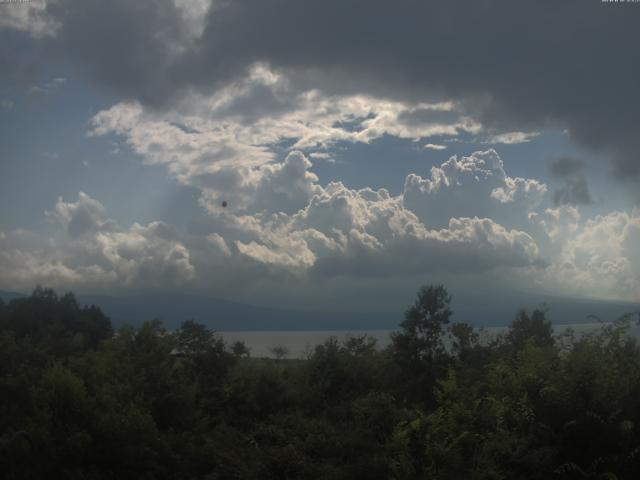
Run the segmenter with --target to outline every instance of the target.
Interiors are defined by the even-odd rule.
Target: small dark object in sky
[[[227,201],[222,201],[222,204],[221,204],[223,208],[226,208],[228,204]]]

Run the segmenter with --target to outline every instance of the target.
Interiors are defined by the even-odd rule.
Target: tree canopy
[[[80,306],[74,296],[38,287],[30,297],[0,304],[0,470],[6,479],[360,479],[584,479],[636,479],[640,470],[640,348],[629,332],[631,317],[619,319],[587,335],[555,335],[546,309],[518,312],[506,333],[487,339],[469,324],[452,323],[451,298],[443,286],[422,286],[389,346],[381,349],[370,336],[332,337],[310,350],[306,358],[253,358],[243,343],[228,344],[218,333],[190,319],[175,331],[166,331],[158,320],[113,331],[109,319],[96,307]]]

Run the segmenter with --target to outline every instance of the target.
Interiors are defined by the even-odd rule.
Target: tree
[[[416,302],[405,311],[405,320],[400,324],[402,331],[392,334],[393,350],[394,356],[397,362],[414,381],[414,393],[418,398],[432,400],[432,389],[436,380],[444,374],[447,357],[443,341],[443,326],[449,323],[452,312],[450,308],[451,297],[443,285],[421,287],[418,292]]]
[[[343,343],[344,347],[351,355],[358,356],[364,356],[374,354],[376,350],[377,340],[373,337],[366,334],[364,335],[347,335]]]
[[[204,325],[192,320],[187,320],[182,323],[177,333],[177,339],[179,347],[183,354],[194,355],[203,354],[208,351],[219,347],[215,333]]]
[[[459,356],[474,346],[478,340],[478,335],[472,326],[464,322],[462,323],[453,323],[449,329],[452,339],[452,346],[454,350]]]
[[[285,346],[279,345],[275,345],[277,346],[274,346],[269,349],[271,353],[275,356],[277,360],[281,360],[285,358],[290,354],[289,349]]]
[[[249,357],[250,355],[250,350],[249,348],[244,341],[237,340],[232,344],[231,349],[232,352],[235,356],[240,357]]]
[[[506,340],[514,349],[521,349],[526,343],[530,342],[539,347],[549,346],[554,344],[552,322],[546,318],[546,308],[541,309],[536,309],[530,314],[525,310],[521,310],[513,321],[506,336]]]
[[[445,351],[442,340],[443,332],[443,326],[449,323],[449,319],[452,313],[450,307],[451,297],[443,286],[422,286],[418,293],[416,302],[405,311],[405,319],[400,325],[403,331],[393,334],[393,341],[398,357],[411,364],[421,364],[432,361],[438,357],[443,355]]]

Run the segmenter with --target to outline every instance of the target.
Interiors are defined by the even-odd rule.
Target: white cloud
[[[552,287],[568,293],[606,298],[621,298],[631,300],[640,300],[640,218],[637,211],[630,213],[614,212],[588,220],[582,225],[577,227],[574,235],[564,237],[562,248],[556,261],[551,265],[540,282],[549,282]]]
[[[125,230],[118,228],[114,221],[108,218],[105,208],[100,202],[81,192],[77,202],[64,202],[60,197],[53,212],[48,212],[48,216],[56,220],[64,229],[64,235],[55,234],[46,242],[24,241],[24,235],[17,232],[0,240],[4,243],[0,252],[0,275],[5,283],[14,287],[32,288],[37,283],[61,287],[95,291],[105,288],[164,288],[189,282],[195,275],[195,269],[191,262],[189,250],[182,244],[176,229],[162,222],[153,222],[145,226],[136,224]]]
[[[349,189],[339,182],[333,182],[323,188],[317,185],[306,206],[295,213],[247,215],[230,218],[238,230],[250,235],[250,239],[236,242],[239,253],[258,261],[302,272],[308,269],[312,274],[327,275],[345,275],[371,271],[396,274],[412,272],[431,272],[450,268],[467,271],[491,269],[500,266],[528,266],[540,263],[538,246],[526,232],[506,228],[487,218],[451,218],[443,229],[428,229],[415,214],[403,205],[402,196],[392,196],[385,189],[375,190],[367,188],[359,190]],[[299,170],[298,175],[304,179],[305,172]]]
[[[313,152],[309,154],[309,158],[315,159],[324,160],[330,163],[335,163],[336,161],[334,157],[330,154],[326,152]]]
[[[54,211],[46,212],[46,215],[59,221],[64,225],[68,234],[72,237],[78,237],[88,233],[95,233],[101,231],[107,231],[115,229],[115,223],[107,217],[106,211],[101,203],[84,193],[80,191],[77,202],[64,202],[61,196],[59,197]]]
[[[507,132],[490,136],[485,142],[489,144],[506,144],[508,145],[513,144],[528,143],[531,139],[540,135],[540,132],[524,132],[514,131],[512,132]]]
[[[130,285],[164,288],[181,284],[195,277],[195,269],[191,262],[189,252],[185,246],[181,244],[172,228],[161,222],[154,222],[146,226],[135,224],[127,231],[119,232],[99,233],[95,239],[95,245],[103,259],[107,261],[109,270],[116,273],[118,280]]]
[[[5,29],[15,30],[28,32],[33,38],[38,38],[55,35],[56,30],[60,27],[59,23],[51,18],[46,12],[47,1],[43,0],[33,0],[28,2],[23,2],[19,4],[6,4],[0,5],[1,12],[0,17],[0,30]]]
[[[527,222],[527,214],[537,208],[547,191],[546,185],[534,179],[514,178],[508,176],[505,171],[503,162],[495,150],[491,149],[484,152],[475,152],[465,157],[452,156],[439,167],[432,167],[430,178],[425,178],[411,173],[405,180],[403,200],[405,207],[411,210],[428,226],[439,228],[448,224],[449,219],[462,216],[474,216],[490,218],[502,223],[521,226]]]
[[[223,237],[216,233],[212,233],[206,236],[207,240],[213,245],[217,247],[225,256],[231,256],[232,253]]]
[[[438,151],[447,149],[447,146],[445,145],[429,143],[424,145],[424,148]]]
[[[55,280],[76,285],[123,285],[139,288],[189,284],[193,288],[225,290],[231,285],[301,285],[321,278],[383,278],[387,276],[486,274],[499,269],[504,282],[522,287],[592,294],[635,296],[640,292],[637,215],[620,212],[584,221],[575,206],[539,211],[548,189],[540,180],[508,176],[502,159],[494,149],[449,158],[424,176],[414,173],[407,175],[402,192],[394,196],[387,189],[350,188],[337,180],[324,185],[313,171],[313,162],[333,158],[331,150],[341,142],[367,143],[386,135],[413,140],[481,132],[481,125],[460,113],[453,102],[413,105],[359,95],[334,96],[316,90],[295,92],[284,76],[258,64],[242,79],[210,96],[193,96],[184,100],[173,112],[157,113],[134,103],[121,103],[98,113],[92,120],[92,135],[118,134],[148,164],[161,164],[183,184],[197,188],[209,223],[196,232],[183,232],[161,222],[121,229],[111,220],[101,204],[82,192],[75,203],[59,200],[49,216],[63,226],[67,236],[63,242],[53,234],[53,245],[38,249],[4,248],[0,266],[7,278]],[[530,138],[533,134],[510,132],[501,138],[503,144]],[[424,147],[437,150],[444,145],[428,144]],[[563,287],[574,275],[577,280]]]
[[[183,100],[175,110],[164,113],[150,112],[137,103],[121,103],[100,112],[92,120],[92,135],[118,134],[125,137],[128,144],[150,164],[165,164],[172,175],[182,182],[202,189],[205,201],[212,200],[211,206],[218,202],[220,185],[233,186],[234,191],[226,194],[237,195],[236,204],[243,208],[250,203],[247,198],[259,182],[257,178],[270,173],[279,163],[273,148],[284,142],[291,143],[290,151],[300,150],[317,159],[332,159],[328,149],[340,142],[368,143],[385,135],[406,139],[418,140],[436,135],[457,135],[463,132],[477,132],[481,128],[478,123],[460,113],[456,104],[450,102],[412,105],[360,95],[343,96],[327,95],[317,90],[295,91],[285,77],[261,65],[255,65],[245,78],[235,82],[207,97],[193,95]]]
[[[293,152],[280,164],[268,164],[251,193],[265,209],[249,203],[242,212],[210,208],[211,227],[202,231],[186,233],[160,221],[123,229],[110,220],[102,204],[82,192],[75,203],[59,200],[50,215],[64,229],[64,237],[53,236],[47,245],[33,245],[33,236],[16,232],[1,237],[0,273],[4,281],[18,287],[38,283],[92,291],[119,288],[138,289],[183,287],[227,293],[237,286],[248,290],[250,285],[303,285],[318,279],[352,278],[369,279],[429,275],[433,278],[487,274],[498,269],[503,283],[554,293],[637,300],[640,289],[640,223],[638,212],[617,212],[583,221],[576,207],[564,206],[539,212],[532,210],[543,193],[539,185],[526,191],[527,181],[510,182],[495,151],[487,151],[460,158],[453,157],[434,170],[430,179],[422,180],[422,203],[452,213],[461,206],[450,203],[464,193],[466,200],[494,208],[497,217],[453,215],[442,226],[432,227],[407,205],[407,191],[396,196],[383,189],[351,189],[336,181],[323,187],[309,170],[313,164],[300,152]],[[521,229],[509,225],[512,217],[495,206],[506,206],[527,216]],[[500,195],[492,195],[497,186],[504,189]],[[283,185],[297,186],[284,193]]]
[[[319,178],[308,169],[312,166],[307,158],[299,151],[290,152],[282,163],[270,163],[251,168],[238,168],[226,167],[206,177],[202,176],[197,179],[197,185],[202,188],[202,200],[210,211],[221,210],[221,201],[226,201],[229,209],[236,212],[243,211],[255,212],[259,211],[278,212],[294,212],[305,206],[313,194],[321,188],[316,184]]]
[[[310,169],[313,165],[300,151],[293,151],[279,164],[265,164],[259,168],[243,211],[234,213],[232,203],[225,209],[212,207],[210,201],[206,202],[216,230],[196,235],[183,232],[159,221],[145,226],[135,224],[127,229],[120,228],[109,218],[103,204],[81,192],[76,202],[66,202],[60,198],[54,210],[48,214],[64,229],[66,237],[56,240],[47,248],[23,250],[16,246],[6,249],[12,256],[3,258],[2,267],[9,278],[24,282],[28,278],[56,285],[75,286],[117,285],[135,288],[158,288],[187,283],[203,287],[222,281],[230,271],[241,272],[245,283],[283,275],[299,282],[312,277],[403,275],[410,273],[450,271],[475,272],[490,270],[498,267],[517,268],[541,264],[540,252],[533,238],[524,231],[507,228],[488,218],[459,217],[450,219],[445,228],[430,229],[410,210],[404,206],[402,196],[394,196],[384,189],[350,189],[338,181],[322,187]],[[221,276],[212,283],[211,272],[216,272]]]

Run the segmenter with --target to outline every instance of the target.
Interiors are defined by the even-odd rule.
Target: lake
[[[233,331],[219,332],[227,342],[242,341],[249,347],[252,357],[274,357],[270,350],[273,346],[284,346],[289,350],[288,358],[304,358],[313,347],[326,341],[329,337],[334,336],[341,340],[348,335],[359,336],[366,334],[376,339],[378,347],[383,348],[391,343],[390,334],[395,330],[355,330],[351,331],[337,330],[329,330],[327,331]],[[611,323],[605,322],[595,322],[591,323],[585,323],[562,325],[554,325],[554,330],[557,335],[562,334],[566,329],[571,328],[578,334],[582,334],[595,331]],[[489,338],[505,331],[507,327],[485,327],[478,330],[485,339]],[[634,323],[630,332],[636,337],[640,337],[640,327]]]

